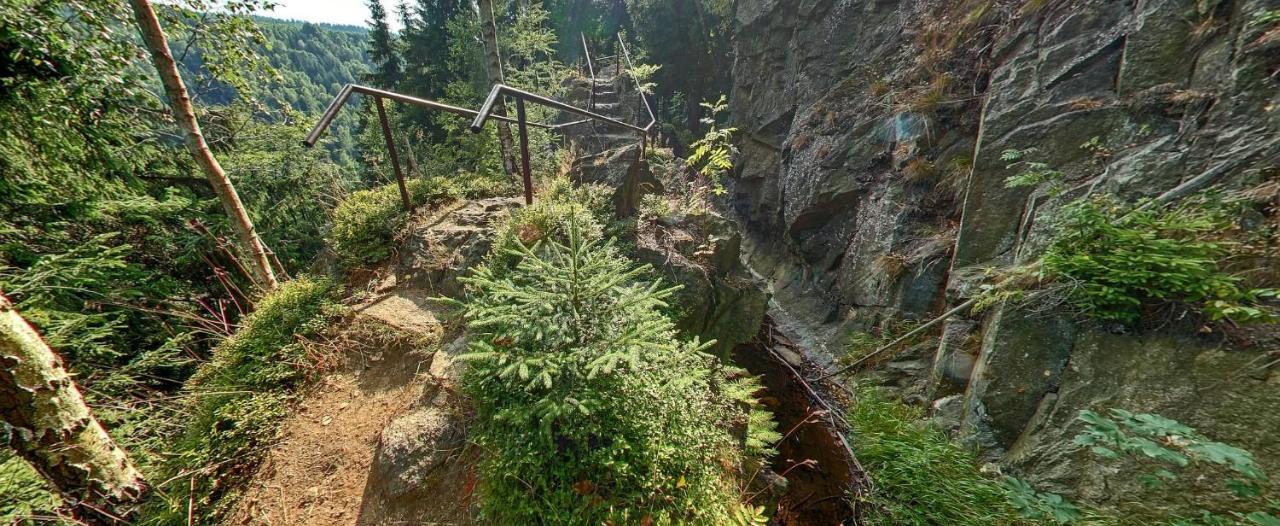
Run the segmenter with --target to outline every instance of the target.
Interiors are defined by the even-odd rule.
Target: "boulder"
[[[447,405],[440,403],[432,403],[413,409],[391,421],[381,433],[371,469],[369,486],[378,488],[382,494],[391,499],[397,498],[411,491],[423,483],[426,478],[457,454],[465,442],[465,434],[460,422]]]
[[[489,198],[467,201],[441,215],[416,217],[406,230],[398,249],[399,257],[396,268],[396,283],[398,287],[426,290],[436,295],[455,296],[461,291],[457,278],[483,259],[492,243],[494,221],[522,203],[519,198]]]

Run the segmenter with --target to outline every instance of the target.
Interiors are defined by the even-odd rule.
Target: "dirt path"
[[[356,308],[361,313],[341,337],[348,348],[343,366],[323,378],[305,394],[295,410],[282,424],[282,436],[245,490],[229,522],[233,524],[322,525],[384,524],[393,522],[375,507],[371,513],[366,505],[370,474],[381,433],[388,423],[414,406],[434,384],[430,371],[444,332],[423,292],[397,291]]]

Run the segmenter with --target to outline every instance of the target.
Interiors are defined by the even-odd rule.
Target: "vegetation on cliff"
[[[732,389],[723,364],[703,351],[709,344],[676,339],[674,323],[661,311],[672,291],[650,277],[648,268],[631,263],[602,235],[582,203],[543,198],[530,211],[514,218],[507,230],[518,233],[495,246],[495,257],[464,280],[469,290],[462,307],[472,340],[464,386],[478,409],[473,437],[484,451],[481,506],[488,520],[505,523],[595,524],[599,522],[669,524],[726,524],[742,512],[738,489],[750,475],[744,469],[766,452],[772,429],[770,421],[750,418],[751,389]]]

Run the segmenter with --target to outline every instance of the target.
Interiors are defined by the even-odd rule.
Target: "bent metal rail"
[[[407,210],[411,209],[411,201],[400,165],[396,146],[392,135],[383,100],[386,99],[422,107],[466,118],[477,116],[478,111],[398,93],[355,84],[347,84],[339,93],[327,108],[320,119],[303,141],[304,146],[312,147],[331,124],[338,112],[349,100],[353,93],[363,94],[374,98],[384,139],[399,188],[403,207]],[[550,129],[554,129],[574,125],[585,121],[578,121],[560,124],[525,123],[533,126]],[[505,116],[494,116],[493,118],[508,122],[517,122]]]
[[[596,83],[595,70],[585,36],[580,33],[589,80],[589,109],[584,109],[556,100],[503,84],[495,84],[471,125],[473,133],[479,133],[488,119],[510,120],[493,114],[497,101],[505,95],[515,99],[517,114],[516,118],[521,150],[521,168],[525,191],[526,203],[532,203],[532,179],[528,147],[527,124],[525,101],[531,102],[586,118],[569,124],[593,120],[636,131],[640,140],[639,156],[643,158],[649,143],[649,136],[656,124],[656,119],[639,79],[631,75],[638,97],[638,103],[649,118],[649,122],[643,126],[628,123],[593,112]],[[622,37],[617,35],[620,52],[616,55],[617,69],[621,69],[622,61],[626,62],[628,71],[635,71],[629,51]]]
[[[348,84],[341,90],[303,141],[305,147],[312,147],[331,124],[338,112],[349,100],[353,93],[363,94],[374,98],[384,139],[399,188],[403,207],[407,210],[412,208],[411,201],[383,101],[387,99],[473,119],[470,129],[478,134],[489,119],[517,124],[520,142],[522,179],[526,204],[532,204],[533,196],[532,179],[527,127],[531,126],[555,130],[595,120],[637,132],[640,140],[640,155],[642,159],[648,144],[648,137],[657,121],[638,80],[634,78],[640,103],[651,120],[643,127],[627,123],[547,97],[502,84],[495,84],[479,111],[356,84]],[[525,106],[526,100],[585,118],[580,120],[557,124],[528,122]],[[493,113],[497,102],[504,94],[515,99],[517,111],[516,119]],[[595,73],[586,45],[586,38],[582,35],[582,41],[587,57],[588,72],[591,77],[591,97],[588,104],[594,108]],[[621,47],[621,54],[629,68],[633,68],[625,43],[619,34],[618,41]]]

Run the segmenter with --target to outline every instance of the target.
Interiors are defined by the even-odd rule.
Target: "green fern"
[[[702,175],[707,178],[711,185],[712,192],[717,195],[723,195],[726,191],[722,183],[723,176],[733,168],[733,156],[737,154],[737,149],[732,143],[732,138],[737,129],[732,127],[724,128],[717,127],[717,117],[728,108],[725,96],[721,95],[715,104],[704,102],[700,105],[707,110],[707,116],[701,120],[710,127],[704,137],[691,144],[692,152],[687,159],[689,165]]]

